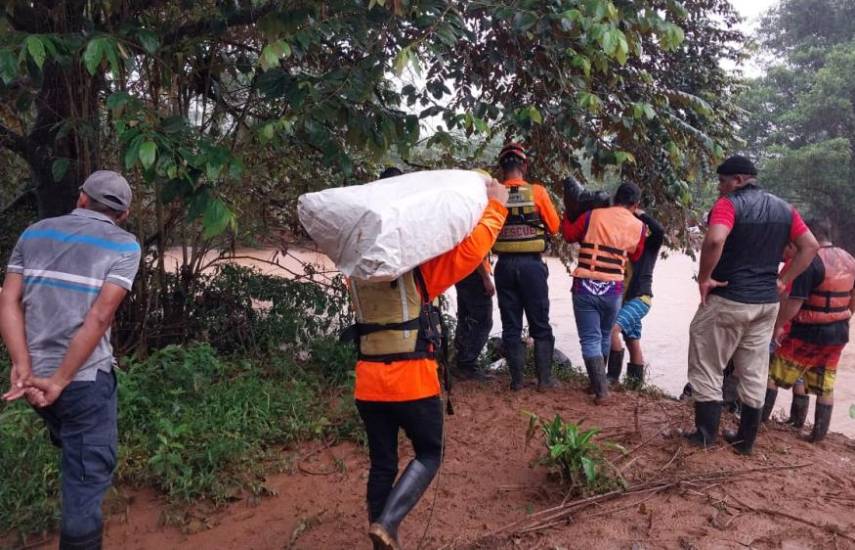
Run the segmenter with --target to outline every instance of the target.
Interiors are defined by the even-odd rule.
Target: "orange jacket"
[[[549,233],[554,235],[558,230],[561,222],[560,217],[549,196],[545,188],[541,184],[531,183],[533,197],[536,207]],[[503,182],[504,186],[515,187],[527,183],[524,179],[510,179]]]
[[[581,242],[577,267],[573,273],[574,277],[605,281],[620,281],[624,279],[625,267],[630,258],[637,259],[639,247],[642,251],[646,226],[627,209],[619,205],[607,208],[594,209],[590,212],[587,230]]]
[[[358,360],[356,367],[355,398],[364,401],[409,401],[440,395],[440,385],[437,362],[433,359],[417,359],[384,363]],[[472,273],[484,259],[495,241],[504,224],[508,210],[497,201],[491,200],[473,232],[453,249],[419,266],[427,288],[428,298],[432,301],[457,282]]]
[[[795,318],[795,322],[801,324],[826,324],[851,318],[850,306],[851,292],[855,283],[855,259],[846,251],[838,247],[824,246],[819,249],[818,255],[825,269],[825,276],[820,285],[811,291],[808,298]]]

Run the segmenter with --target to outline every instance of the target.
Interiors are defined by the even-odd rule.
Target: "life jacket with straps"
[[[437,359],[440,351],[442,334],[440,309],[429,301],[427,289],[421,271],[417,268],[390,282],[368,282],[355,279],[350,280],[350,293],[355,312],[359,360],[387,363],[412,359]]]
[[[849,319],[851,315],[850,308],[850,294],[855,284],[855,258],[841,248],[830,246],[824,246],[818,251],[818,255],[825,269],[825,276],[821,284],[810,292],[809,297],[802,306],[795,319],[795,323],[806,324],[825,324]]]
[[[574,277],[605,281],[620,281],[624,278],[629,252],[635,249],[641,237],[644,224],[627,209],[620,206],[596,209],[591,211],[585,236],[580,244],[577,266],[573,273]]]
[[[492,249],[494,253],[502,254],[507,253],[540,253],[544,251],[546,246],[546,234],[545,225],[535,204],[532,185],[526,183],[516,186],[509,186],[509,197],[506,205],[508,213],[505,223]]]

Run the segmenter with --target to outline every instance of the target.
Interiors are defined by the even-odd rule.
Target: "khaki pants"
[[[737,394],[745,405],[755,408],[763,408],[768,379],[769,359],[769,349],[779,304],[745,304],[710,295],[705,306],[700,306],[691,324],[688,363],[688,377],[696,401],[722,401],[723,372],[729,360],[734,360],[735,374],[739,380]]]

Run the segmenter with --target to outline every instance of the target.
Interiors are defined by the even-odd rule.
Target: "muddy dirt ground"
[[[587,548],[620,549],[855,548],[855,441],[835,433],[816,446],[800,440],[794,431],[774,422],[762,430],[753,457],[740,457],[724,446],[704,451],[692,447],[667,432],[691,422],[691,410],[687,403],[628,392],[615,393],[610,406],[595,407],[580,385],[565,383],[562,389],[541,395],[529,387],[511,396],[502,379],[487,384],[463,383],[454,388],[455,415],[446,419],[446,458],[440,474],[402,528],[402,541],[407,549],[554,549]],[[215,512],[199,510],[184,529],[162,526],[166,511],[155,494],[126,487],[117,489],[126,504],[110,515],[106,525],[105,549],[137,550],[194,549],[370,549],[363,500],[368,462],[365,450],[353,443],[327,447],[317,444],[283,451],[292,462],[291,472],[269,477],[265,482],[272,495],[259,500],[243,499]],[[550,419],[554,415],[604,430],[598,439],[619,443],[627,452],[611,451],[608,456],[630,485],[642,491],[579,506],[552,520],[540,511],[561,506],[566,494],[542,466],[532,465],[544,447],[539,436],[526,448],[527,410]],[[411,457],[402,437],[401,466]],[[55,540],[33,548],[53,548]]]

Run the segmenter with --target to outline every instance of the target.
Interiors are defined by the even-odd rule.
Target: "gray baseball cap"
[[[85,181],[80,190],[99,203],[118,211],[123,212],[129,209],[132,201],[132,192],[129,184],[123,176],[113,171],[103,170],[99,170],[92,173]]]

